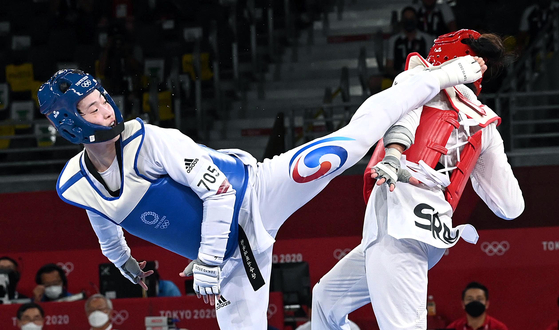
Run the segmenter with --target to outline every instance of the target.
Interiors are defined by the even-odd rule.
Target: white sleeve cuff
[[[204,202],[204,212],[201,233],[201,242],[197,257],[203,262],[209,265],[217,265],[222,263],[227,247],[227,243],[229,239],[230,229],[234,212],[234,206],[236,198],[235,194],[235,190],[231,189],[228,193],[224,194],[216,195],[211,198],[207,198]]]
[[[199,252],[198,257],[199,260],[203,263],[207,265],[216,266],[221,265],[223,262],[223,257],[209,255],[201,252]]]

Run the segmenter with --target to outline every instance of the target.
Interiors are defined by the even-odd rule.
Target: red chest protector
[[[463,96],[456,88],[447,88],[444,92],[453,110],[443,110],[427,106],[423,107],[420,123],[416,131],[414,144],[404,153],[407,160],[416,163],[422,160],[431,168],[435,168],[442,155],[447,155],[446,145],[453,130],[459,128],[459,111],[476,120],[482,128],[494,121],[500,124],[500,118],[490,109],[482,105],[476,105]],[[468,138],[468,143],[461,149],[459,160],[450,177],[450,185],[445,188],[445,198],[455,211],[465,186],[481,152],[482,131],[480,130]],[[384,146],[382,138],[378,143],[364,174],[364,194],[366,204],[376,181],[370,177],[371,169],[384,158]],[[417,53],[410,53],[407,59],[406,70],[411,69],[417,66],[428,67],[432,65]],[[443,44],[447,40],[442,37],[453,37],[453,33],[440,37]],[[462,30],[458,34],[470,34],[476,31]],[[476,55],[466,50],[464,54],[458,54],[459,56],[467,54]],[[442,50],[439,46],[437,50],[431,49],[435,53]],[[477,86],[478,93],[481,86]],[[449,59],[445,58],[442,62]]]
[[[449,152],[445,147],[453,130],[459,127],[458,113],[453,110],[442,110],[430,107],[424,105],[419,126],[417,127],[414,144],[411,145],[409,149],[404,152],[407,160],[417,163],[422,160],[432,168],[435,168],[441,156],[445,155]]]
[[[453,130],[459,127],[458,113],[454,110],[442,110],[426,106],[424,106],[419,125],[416,131],[415,141],[409,149],[404,152],[407,160],[416,163],[422,160],[431,168],[435,168],[441,157],[448,153],[446,145]],[[453,208],[455,210],[470,175],[476,163],[481,151],[481,137],[482,131],[480,130],[468,138],[468,143],[465,145],[460,153],[460,160],[457,164],[450,177],[450,184],[445,190],[445,198]],[[366,204],[376,181],[370,177],[371,169],[384,158],[384,145],[381,138],[365,171],[364,182],[364,196]]]

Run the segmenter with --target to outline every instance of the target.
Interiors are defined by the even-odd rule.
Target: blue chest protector
[[[57,191],[61,199],[70,204],[86,209],[120,226],[132,234],[190,259],[196,259],[200,247],[203,216],[203,202],[191,188],[178,183],[168,176],[164,176],[155,180],[150,179],[139,172],[136,163],[144,140],[144,123],[138,120],[126,122],[120,149],[121,188],[116,196],[107,196],[100,191],[87,173],[88,163],[85,152],[79,153],[68,162],[58,178]],[[238,219],[248,182],[248,167],[236,156],[219,152],[203,146],[207,154],[226,177],[235,190],[235,199],[234,210],[224,259],[230,257],[238,247],[239,228]],[[95,176],[96,169],[88,170],[104,185],[103,178]]]
[[[190,259],[196,259],[201,241],[201,227],[203,216],[203,202],[191,189],[176,182],[169,177],[164,177],[153,182],[149,189],[135,208],[120,224],[126,231],[132,234]],[[236,157],[218,152],[212,149],[206,148],[214,163],[225,175],[230,183],[236,191],[236,198],[228,242],[224,259],[226,259],[232,255],[238,244],[238,216],[248,182],[248,171],[246,166]]]

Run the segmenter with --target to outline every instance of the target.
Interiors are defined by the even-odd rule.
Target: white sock
[[[448,61],[437,67],[430,67],[429,69],[439,80],[442,89],[443,89],[461,84],[465,84],[470,83],[482,78],[481,69],[479,65],[470,55],[461,57]]]

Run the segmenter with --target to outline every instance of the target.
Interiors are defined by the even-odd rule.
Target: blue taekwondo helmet
[[[108,141],[120,134],[124,128],[124,123],[122,115],[119,109],[110,96],[94,77],[82,71],[74,69],[64,69],[57,72],[45,83],[39,88],[38,95],[40,110],[55,127],[62,137],[75,144],[87,144]],[[98,90],[105,98],[114,110],[116,121],[116,126],[112,127],[103,126],[90,123],[83,119],[82,115],[78,112],[77,105],[80,101],[94,90]]]

